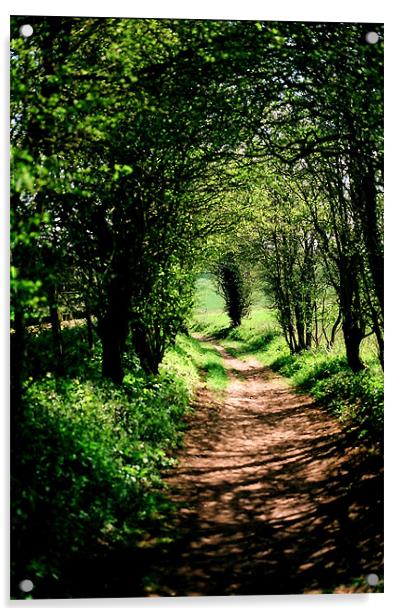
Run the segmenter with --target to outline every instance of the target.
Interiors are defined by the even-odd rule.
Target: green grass
[[[243,354],[253,352],[265,348],[266,344],[280,334],[279,329],[276,323],[273,311],[265,308],[253,307],[249,316],[244,319],[240,327],[236,328],[231,328],[228,318],[224,312],[203,314],[195,313],[191,326],[192,331],[211,336],[217,339],[222,339],[229,341],[230,347],[234,352],[236,347],[238,353]]]
[[[212,274],[204,274],[197,279],[196,290],[195,311],[199,313],[205,313],[223,311],[224,302],[222,296],[218,294],[215,279]]]
[[[206,273],[198,277],[196,284],[196,290],[194,314],[195,319],[202,323],[206,323],[216,319],[220,324],[221,328],[229,326],[229,319],[224,311],[224,300],[217,290],[217,282],[214,275]],[[258,310],[265,308],[265,298],[261,291],[253,291],[252,307]]]
[[[291,355],[279,328],[273,311],[256,306],[238,328],[232,329],[226,316],[221,312],[217,313],[195,314],[192,325],[193,330],[222,340],[226,350],[234,356],[245,359],[251,356],[255,357],[264,365],[269,366],[287,379],[289,383],[304,392],[311,393],[317,401],[324,405],[343,422],[344,426],[361,440],[367,438],[380,443],[383,437],[383,374],[379,364],[376,346],[371,337],[364,340],[361,349],[362,359],[366,366],[366,370],[356,375],[347,367],[343,337],[339,334],[334,348],[330,351],[321,348],[309,350],[296,355]]]
[[[164,363],[169,361],[169,357],[173,357],[178,354],[185,363],[191,365],[203,379],[210,390],[214,392],[222,393],[226,388],[228,381],[228,376],[221,357],[217,350],[213,348],[212,344],[205,342],[201,342],[197,339],[185,336],[178,336],[175,347],[166,355]]]
[[[167,351],[157,376],[143,374],[130,348],[124,359],[125,375],[122,385],[117,386],[101,377],[101,349],[98,340],[92,354],[88,352],[84,327],[77,326],[64,331],[65,371],[62,377],[52,373],[52,334],[48,331],[32,333],[28,350],[32,371],[25,384],[22,412],[19,420],[12,474],[12,595],[16,598],[27,598],[18,588],[19,581],[26,578],[34,580],[33,598],[77,596],[80,574],[71,573],[73,561],[105,557],[103,551],[131,549],[149,533],[161,543],[173,539],[168,524],[172,509],[163,480],[163,472],[176,463],[174,451],[182,444],[191,397],[203,378],[212,391],[222,394],[228,380],[221,358],[212,346],[183,335],[178,336],[175,347]],[[140,591],[140,574],[137,581]]]

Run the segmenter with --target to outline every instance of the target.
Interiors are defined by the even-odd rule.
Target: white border
[[[9,3],[12,14],[33,14],[81,16],[158,17],[168,17],[208,19],[258,19],[281,20],[336,21],[358,21],[383,22],[388,2],[384,1],[374,2],[370,0],[337,0],[331,3],[306,0],[284,0],[277,2],[273,2],[266,0],[250,0],[243,2],[224,0],[205,0],[194,2],[188,2],[184,0],[155,0],[137,1],[117,0],[106,4],[93,1],[87,1],[71,0],[64,3],[56,3],[49,1],[17,0]]]
[[[225,0],[205,0],[194,3],[183,0],[114,1],[105,5],[95,1],[71,0],[65,3],[45,1],[7,1],[2,4],[0,24],[2,48],[1,92],[8,92],[8,31],[10,14],[41,15],[156,17],[256,19],[322,21],[385,22],[385,99],[386,177],[385,200],[386,237],[385,241],[387,322],[386,382],[385,515],[385,593],[381,595],[290,596],[265,597],[85,600],[18,602],[8,602],[8,552],[3,549],[0,576],[0,606],[15,610],[51,608],[55,612],[66,609],[98,611],[98,609],[133,608],[135,613],[154,612],[170,614],[188,612],[195,613],[213,609],[231,614],[243,614],[244,609],[256,614],[330,614],[334,613],[364,615],[380,613],[384,616],[397,613],[397,587],[400,574],[399,532],[399,482],[397,470],[400,465],[398,453],[400,404],[396,385],[399,380],[399,339],[397,334],[399,315],[399,257],[396,249],[400,241],[398,168],[400,140],[399,129],[399,101],[398,82],[400,78],[398,63],[400,56],[400,22],[395,0],[334,0],[329,3],[321,1],[297,0],[272,2],[267,0],[249,0],[237,2]],[[5,469],[2,478],[1,535],[8,546],[8,423],[6,419],[8,394],[8,333],[7,295],[8,247],[7,207],[8,195],[8,99],[3,97],[4,102],[1,117],[1,172],[4,176],[3,203],[0,219],[1,299],[1,374],[4,405],[1,410],[3,447],[1,459]]]

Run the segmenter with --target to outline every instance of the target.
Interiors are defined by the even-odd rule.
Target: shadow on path
[[[362,448],[341,431],[339,422],[315,405],[312,399],[293,390],[277,375],[254,360],[242,361],[231,356],[221,346],[215,345],[223,357],[230,379],[224,401],[215,401],[205,387],[199,391],[177,467],[168,472],[166,478],[171,497],[177,508],[168,533],[177,539],[169,544],[160,543],[158,536],[150,537],[136,549],[104,550],[95,555],[79,555],[65,576],[74,580],[73,597],[105,597],[282,594],[336,592],[368,592],[372,590],[364,580],[371,572],[382,578],[383,497],[381,455]]]
[[[225,401],[218,404],[204,388],[199,394],[178,467],[170,472],[167,481],[178,509],[176,520],[180,536],[179,540],[157,557],[157,563],[149,576],[148,594],[153,596],[251,594],[281,594],[323,592],[364,592],[370,590],[364,579],[370,572],[382,577],[382,491],[381,456],[359,448],[341,432],[339,423],[315,405],[312,400],[291,390],[280,377],[253,360],[245,362],[229,356],[222,347],[216,346],[223,356],[231,378]]]

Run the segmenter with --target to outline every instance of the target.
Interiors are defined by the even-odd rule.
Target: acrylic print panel
[[[382,270],[383,28],[381,24],[264,21],[15,16],[11,18],[11,293],[12,403],[11,595],[14,599],[361,593],[382,593],[383,274]]]

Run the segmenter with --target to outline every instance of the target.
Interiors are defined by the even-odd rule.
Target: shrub
[[[23,405],[12,455],[12,579],[15,584],[26,577],[35,581],[34,597],[68,596],[70,580],[65,574],[66,568],[78,556],[82,560],[89,555],[93,557],[105,546],[135,544],[145,533],[160,527],[171,507],[163,490],[162,471],[175,463],[172,452],[180,444],[190,395],[196,380],[196,371],[189,361],[173,350],[168,355],[158,377],[147,377],[139,370],[129,372],[120,388],[100,377],[87,380],[82,376],[57,378],[50,374],[34,381],[31,376],[23,400]],[[13,586],[13,596],[20,597],[18,588]]]
[[[349,371],[340,373],[315,383],[311,390],[312,394],[319,400],[326,404],[351,430],[356,430],[360,438],[371,437],[377,442],[381,442],[383,438],[384,400],[384,386],[382,376],[367,369],[365,372],[354,374]]]

